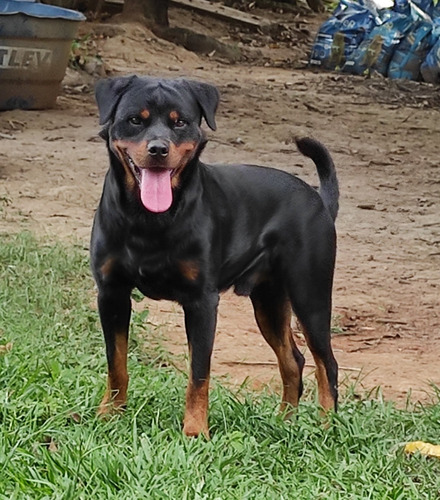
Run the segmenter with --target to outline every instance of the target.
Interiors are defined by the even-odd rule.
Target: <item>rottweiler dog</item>
[[[98,412],[103,416],[125,407],[127,394],[127,345],[131,308],[131,291],[136,288],[147,297],[175,301],[183,307],[190,358],[190,373],[186,396],[183,431],[187,436],[208,435],[208,392],[211,356],[214,342],[219,294],[232,287],[238,295],[250,296],[261,333],[276,354],[283,383],[282,409],[286,414],[297,406],[301,395],[304,358],[295,344],[290,325],[293,311],[297,317],[315,361],[320,405],[324,410],[337,409],[337,364],[331,349],[330,331],[332,292],[336,247],[335,220],[338,209],[339,189],[333,161],[324,145],[311,138],[296,139],[298,150],[315,162],[320,180],[319,191],[287,172],[267,167],[247,165],[208,165],[198,159],[207,141],[201,127],[202,117],[211,129],[216,130],[215,114],[219,101],[218,89],[210,84],[188,80],[128,76],[101,80],[96,87],[96,98],[100,115],[101,135],[107,142],[110,163],[94,222],[91,241],[91,263],[98,290],[98,307],[105,339],[108,368],[108,386]]]

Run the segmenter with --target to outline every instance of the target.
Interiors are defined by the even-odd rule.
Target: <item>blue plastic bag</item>
[[[438,24],[440,24],[440,0],[437,0],[437,1],[434,6],[432,11],[431,16],[435,23],[438,19]]]
[[[420,70],[422,77],[425,82],[432,83],[440,83],[440,38],[438,38],[436,42],[427,55],[425,59],[421,65]]]
[[[418,21],[411,29],[400,43],[394,53],[390,62],[388,69],[388,77],[396,79],[400,79],[419,80],[420,74],[420,67],[432,45],[432,30],[433,26],[431,22],[425,21]]]
[[[394,4],[393,11],[403,14],[407,15],[411,15],[415,20],[418,19],[430,20],[432,18],[435,8],[435,4],[438,0],[394,0]]]
[[[365,38],[360,45],[347,59],[343,67],[344,72],[361,75],[368,74],[372,71],[376,71],[385,76],[387,75],[388,67],[390,61],[397,46],[408,31],[410,30],[413,20],[411,16],[400,14],[396,12],[392,12],[387,20],[379,26],[376,26]]]
[[[440,83],[440,2],[438,2],[433,12],[438,14],[433,19],[433,28],[431,37],[432,41],[432,46],[428,52],[425,59],[421,64],[420,71],[423,80],[429,83]]]
[[[431,17],[433,13],[434,7],[434,1],[432,0],[411,0],[414,4]]]
[[[393,11],[404,15],[411,15],[411,11],[410,0],[394,0],[394,4]]]
[[[340,69],[349,55],[356,49],[364,37],[375,25],[374,14],[364,6],[357,3],[351,2],[345,0],[339,3],[332,16],[322,24],[316,37],[313,45],[309,65],[331,70]]]

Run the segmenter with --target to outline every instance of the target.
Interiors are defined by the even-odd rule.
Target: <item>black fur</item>
[[[306,138],[296,140],[299,150],[315,162],[321,183],[319,193],[298,178],[280,170],[250,165],[206,165],[198,159],[206,141],[200,126],[203,117],[213,130],[219,95],[215,87],[200,82],[133,77],[106,80],[97,84],[96,97],[109,148],[110,164],[94,223],[91,245],[92,268],[99,292],[98,302],[107,348],[110,389],[115,393],[124,391],[114,380],[118,378],[115,356],[118,335],[126,339],[130,314],[130,293],[135,287],[152,299],[165,299],[178,302],[184,309],[186,330],[191,353],[191,371],[184,430],[190,435],[207,432],[205,403],[192,404],[207,389],[201,388],[209,378],[210,360],[214,339],[219,293],[233,286],[237,294],[251,296],[259,326],[278,357],[285,387],[284,403],[296,405],[302,389],[301,375],[304,359],[294,343],[288,326],[291,307],[302,324],[308,344],[316,360],[321,405],[327,409],[337,407],[337,365],[330,346],[331,297],[336,247],[334,220],[337,214],[339,193],[335,170],[330,154],[318,141]],[[135,176],[124,163],[124,155],[114,146],[120,140],[149,148],[153,140],[170,149],[170,155],[160,160],[147,154],[145,162],[137,168],[171,168],[171,150],[179,151],[180,145],[193,142],[196,146],[193,154],[186,162],[173,189],[173,202],[167,211],[153,213],[142,205]],[[145,108],[149,118],[136,119]],[[181,119],[169,122],[175,111]],[[200,408],[204,417],[194,417]]]

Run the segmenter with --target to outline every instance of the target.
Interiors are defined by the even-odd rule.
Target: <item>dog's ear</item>
[[[112,116],[117,106],[122,95],[137,77],[134,74],[133,76],[102,79],[98,81],[95,87],[95,98],[98,106],[100,117],[100,125],[106,124]]]
[[[184,82],[189,88],[196,99],[202,111],[202,113],[208,125],[212,130],[216,130],[215,114],[219,103],[220,95],[218,89],[214,86],[206,83],[188,80],[184,80]]]

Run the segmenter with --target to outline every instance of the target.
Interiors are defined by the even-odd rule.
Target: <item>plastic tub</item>
[[[86,19],[81,13],[71,10],[27,1],[3,0],[0,4],[0,109],[42,109],[54,107],[60,88],[60,84],[64,76],[68,61],[71,43],[75,36],[79,21]]]

